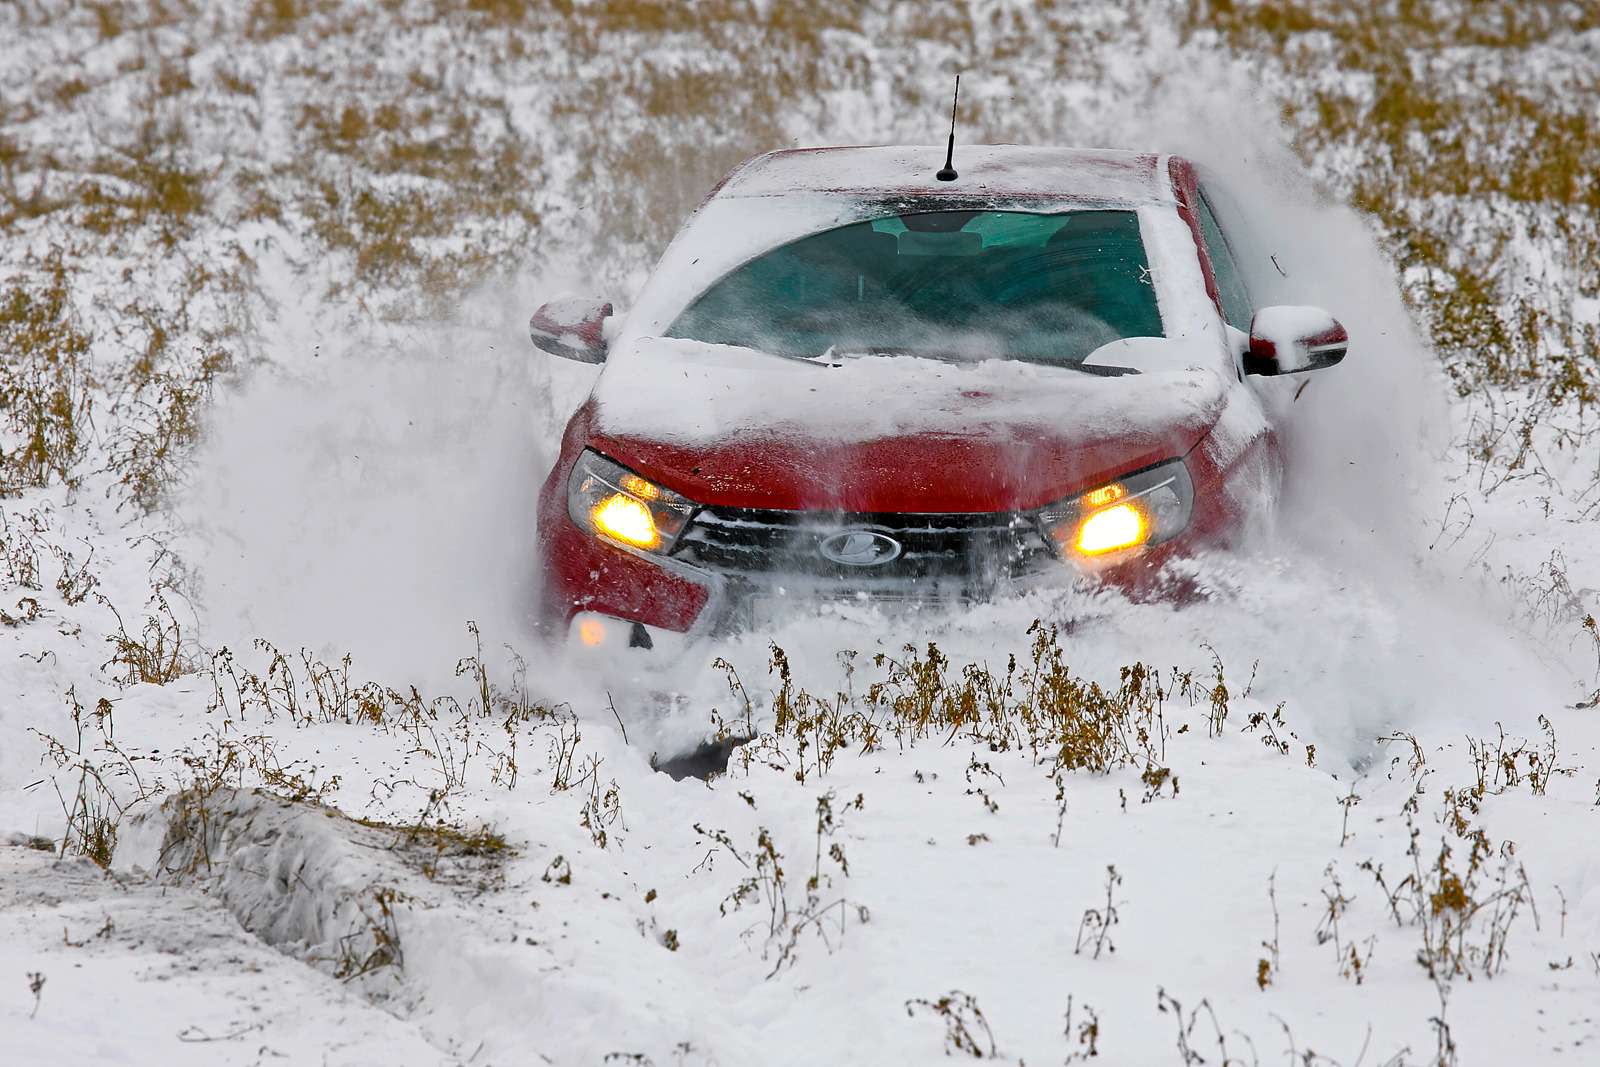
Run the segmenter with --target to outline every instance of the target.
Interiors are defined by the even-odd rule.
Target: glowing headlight
[[[1097,555],[1142,544],[1149,540],[1150,526],[1144,513],[1137,503],[1120,503],[1093,513],[1079,525],[1074,548],[1084,555]]]
[[[649,507],[638,500],[619,492],[608,496],[592,509],[590,517],[597,531],[627,544],[650,550],[658,548],[662,539]]]
[[[1167,540],[1181,532],[1189,524],[1193,502],[1193,486],[1182,460],[1174,460],[1119,479],[1042,510],[1037,516],[1042,534],[1065,556],[1095,558]]]
[[[585,452],[575,466],[568,487],[568,512],[575,524],[601,538],[644,551],[663,554],[669,552],[693,513],[694,505],[683,497],[628,471],[619,465],[594,452]]]

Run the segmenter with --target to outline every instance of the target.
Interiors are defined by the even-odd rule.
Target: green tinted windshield
[[[1136,213],[1124,210],[1084,210],[1051,215],[1009,211],[953,211],[908,214],[848,225],[802,238],[745,263],[712,285],[671,325],[668,336],[756,348],[786,356],[871,352],[923,354],[943,358],[1006,358],[1045,363],[1079,363],[1101,344],[1127,337],[1162,336],[1161,322]]]

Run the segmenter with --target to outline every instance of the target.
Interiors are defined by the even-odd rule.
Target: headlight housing
[[[1082,560],[1113,558],[1124,552],[1169,540],[1187,527],[1193,511],[1193,485],[1183,461],[1172,460],[1105,484],[1037,512],[1041,532],[1064,558]]]
[[[684,497],[647,480],[593,451],[585,451],[576,463],[568,484],[568,508],[571,519],[580,528],[604,540],[650,553],[667,554],[692,517],[695,505]]]

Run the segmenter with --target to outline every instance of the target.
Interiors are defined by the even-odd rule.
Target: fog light
[[[1093,556],[1137,546],[1149,539],[1150,527],[1143,511],[1134,503],[1119,503],[1094,513],[1084,520],[1078,530],[1075,547],[1082,554]]]
[[[604,642],[606,635],[606,626],[600,619],[591,617],[581,619],[577,628],[577,634],[583,645],[590,647],[597,647]]]
[[[686,634],[595,611],[579,611],[568,622],[567,637],[569,647],[579,654],[591,657],[590,662],[599,660],[623,662],[637,656],[656,657],[658,661],[672,662],[680,656],[689,638]]]

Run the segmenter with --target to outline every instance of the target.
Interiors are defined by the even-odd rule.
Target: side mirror
[[[530,319],[530,334],[533,345],[551,354],[583,363],[600,364],[606,360],[607,342],[603,335],[604,322],[613,312],[613,304],[589,298],[567,296],[554,299],[540,306]]]
[[[1345,356],[1349,345],[1347,331],[1330,313],[1317,307],[1281,305],[1261,308],[1252,319],[1248,350],[1244,357],[1244,370],[1248,373],[1268,376],[1308,371],[1338,364]]]

